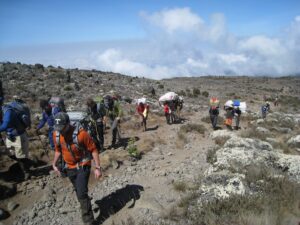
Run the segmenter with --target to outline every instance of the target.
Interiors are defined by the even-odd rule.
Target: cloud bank
[[[134,76],[143,76],[157,79],[178,76],[226,75],[257,75],[278,76],[300,74],[300,65],[298,62],[300,55],[300,16],[296,16],[292,22],[275,37],[269,37],[264,35],[260,35],[245,37],[240,37],[236,34],[231,33],[228,29],[226,19],[224,15],[219,13],[211,15],[210,21],[206,21],[189,8],[175,8],[152,13],[142,12],[139,14],[144,23],[144,27],[147,33],[146,39],[138,43],[107,45],[88,51],[79,54],[79,50],[71,55],[63,57],[59,62],[54,59],[46,59],[50,62],[67,67],[75,67],[87,69],[96,69],[117,72]]]

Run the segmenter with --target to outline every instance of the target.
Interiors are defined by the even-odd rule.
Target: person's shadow
[[[157,126],[147,128],[146,131],[150,131],[157,130],[159,126],[160,125],[155,125]]]
[[[136,141],[140,140],[140,138],[136,136],[134,137],[130,137],[122,138],[120,137],[118,142],[114,145],[114,148],[118,148],[123,147],[123,149],[126,149],[128,145],[130,140],[133,139],[136,143]]]
[[[116,213],[122,209],[124,207],[125,207],[128,202],[132,201],[132,202],[128,208],[133,208],[135,204],[136,200],[140,199],[140,192],[144,190],[143,186],[139,185],[131,184],[133,185],[127,185],[123,188],[120,189],[105,197],[100,200],[97,200],[95,203],[98,205],[100,212],[99,216],[96,218],[96,222],[95,224],[99,225],[101,224],[112,215]]]

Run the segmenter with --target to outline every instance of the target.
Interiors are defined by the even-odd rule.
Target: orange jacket
[[[86,149],[86,151],[82,150],[79,150],[76,145],[71,142],[73,142],[72,138],[73,132],[75,128],[72,125],[66,136],[66,138],[70,144],[70,148],[71,148],[74,154],[75,158],[75,161],[74,159],[71,152],[68,150],[67,145],[65,139],[61,134],[60,137],[60,146],[61,147],[57,146],[56,139],[56,131],[53,132],[53,138],[55,146],[55,151],[61,152],[64,160],[66,163],[68,168],[72,169],[77,167],[77,162],[78,162],[80,166],[87,165],[91,165],[91,159],[83,162],[80,161],[84,158],[84,154],[88,152],[92,153],[93,151],[97,151],[97,148],[94,142],[88,133],[84,129],[80,129],[78,135],[78,142],[79,146],[81,146]]]

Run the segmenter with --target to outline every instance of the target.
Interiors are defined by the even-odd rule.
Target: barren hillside
[[[85,110],[85,100],[89,97],[97,97],[114,91],[122,98],[121,105],[125,112],[121,122],[121,141],[118,149],[107,149],[100,154],[101,164],[104,170],[104,175],[99,181],[90,176],[89,191],[98,224],[295,224],[300,222],[299,186],[300,182],[300,137],[300,77],[206,77],[176,78],[158,81],[139,77],[133,77],[107,72],[45,67],[39,64],[29,65],[10,63],[1,63],[0,74],[5,94],[5,101],[10,101],[16,94],[30,104],[34,123],[33,128],[28,132],[30,139],[30,154],[36,165],[31,170],[34,175],[27,181],[18,180],[18,170],[14,161],[4,155],[0,155],[0,187],[1,191],[0,204],[0,224],[52,224],[82,224],[79,211],[80,209],[70,182],[57,176],[51,169],[52,151],[48,156],[43,153],[47,145],[46,129],[40,137],[33,132],[41,112],[38,106],[39,100],[51,96],[60,96],[64,98],[68,110]],[[220,109],[219,124],[220,129],[216,131],[212,129],[208,117],[208,104],[211,96],[217,96],[223,105],[227,99],[239,99],[247,102],[247,112],[242,114],[240,130],[228,131],[223,124],[224,110]],[[169,91],[173,91],[185,97],[181,123],[168,125],[165,120],[162,107],[158,103],[159,96]],[[145,96],[150,105],[148,130],[143,132],[139,125],[133,100]],[[271,111],[266,120],[261,120],[260,109],[264,98],[271,102]],[[128,152],[129,148],[135,148],[142,156],[138,159],[130,156]],[[105,135],[105,148],[110,144],[111,135],[109,128]],[[279,99],[279,106],[275,107],[272,102],[277,95]],[[151,87],[155,89],[155,96],[150,93]]]

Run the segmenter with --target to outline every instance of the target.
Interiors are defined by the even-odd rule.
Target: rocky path
[[[211,128],[206,124],[207,130],[204,135],[192,132],[186,134],[187,141],[183,143],[178,140],[177,134],[182,124],[167,125],[162,117],[149,119],[148,127],[152,128],[158,125],[158,129],[153,129],[146,132],[141,132],[134,130],[123,130],[123,136],[128,138],[135,136],[140,137],[136,143],[139,149],[147,142],[151,143],[151,148],[139,161],[124,160],[120,166],[108,169],[101,180],[95,181],[91,173],[90,194],[97,219],[100,224],[119,224],[123,222],[134,221],[137,225],[142,221],[156,221],[162,216],[167,216],[173,205],[177,204],[184,193],[176,189],[176,185],[181,185],[183,189],[190,187],[204,171],[209,166],[206,162],[206,150],[215,144],[208,138]],[[81,224],[78,204],[71,186],[67,179],[61,179],[51,172],[49,176],[42,176],[18,185],[20,193],[2,203],[15,202],[19,205],[8,219],[3,221],[3,224]],[[198,121],[203,112],[199,112],[187,117],[185,124],[194,121]],[[116,154],[124,152],[123,148],[113,150]]]

